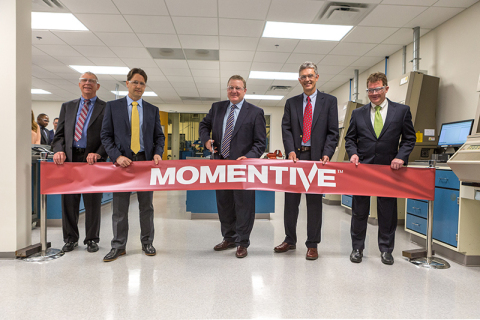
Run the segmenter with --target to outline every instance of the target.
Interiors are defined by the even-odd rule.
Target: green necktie
[[[378,138],[383,128],[383,122],[382,117],[380,111],[381,107],[380,106],[376,106],[375,109],[374,128],[375,133],[377,137]]]

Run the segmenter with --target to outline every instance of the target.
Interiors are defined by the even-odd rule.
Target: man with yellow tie
[[[389,88],[386,75],[379,72],[370,75],[367,80],[367,94],[371,102],[353,111],[348,130],[345,137],[345,147],[351,162],[357,165],[370,164],[389,165],[394,171],[407,164],[409,155],[415,146],[416,137],[409,106],[393,102],[385,98]],[[381,254],[381,262],[389,266],[395,262],[392,254],[394,247],[395,232],[397,224],[397,198],[377,197],[378,228],[378,244]],[[351,262],[358,263],[362,262],[370,204],[370,196],[353,196],[351,230],[352,245],[353,249],[350,256]]]
[[[128,95],[121,99],[107,102],[101,134],[101,139],[107,153],[111,160],[120,166],[117,170],[122,170],[132,164],[132,161],[153,161],[158,164],[163,153],[165,137],[162,131],[159,115],[159,108],[143,100],[142,96],[146,88],[147,76],[144,70],[137,68],[132,68],[128,74],[126,84],[128,91]],[[116,260],[119,256],[126,254],[126,246],[128,234],[128,212],[131,193],[126,192],[113,193],[113,213],[112,217],[113,231],[112,249],[104,258],[105,262]],[[140,220],[142,250],[149,256],[153,256],[157,253],[153,246],[154,232],[154,224],[153,191],[137,192]]]

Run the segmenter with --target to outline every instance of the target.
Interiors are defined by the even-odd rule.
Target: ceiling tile
[[[376,46],[375,44],[363,43],[345,43],[341,42],[329,53],[335,55],[335,54],[342,55],[350,55],[359,56],[364,55],[364,54],[372,49]]]
[[[117,57],[115,53],[106,46],[73,46],[73,48],[85,56],[90,58],[91,57],[98,57],[111,58],[111,57],[115,58]]]
[[[70,45],[76,45],[81,46],[83,45],[88,46],[103,45],[103,43],[94,33],[85,31],[52,31],[55,35]]]
[[[57,75],[46,70],[38,66],[34,65],[32,65],[32,76],[42,79],[55,79],[59,77]]]
[[[219,18],[219,29],[220,35],[225,36],[234,36],[255,37],[259,37],[262,35],[265,22],[263,21],[253,20],[233,19],[229,19]]]
[[[189,76],[189,77],[174,75],[169,75],[171,76],[167,76],[167,78],[174,87],[184,85],[189,85],[194,83],[193,77]]]
[[[89,58],[95,65],[102,66],[126,66],[126,64],[119,58],[106,58],[93,57]]]
[[[208,90],[206,89],[213,90],[220,90],[221,88],[220,83],[205,83],[200,80],[206,78],[204,77],[196,77],[194,76],[195,83],[198,90]]]
[[[54,66],[64,66],[64,64],[56,59],[46,54],[42,55],[32,55],[32,63],[35,64],[39,65],[43,67]]]
[[[200,35],[218,35],[218,22],[217,18],[190,17],[172,17],[172,18],[177,34]]]
[[[170,76],[192,77],[192,73],[190,69],[175,69],[163,68],[161,69],[163,73],[168,79],[169,77]]]
[[[434,5],[434,6],[453,7],[460,7],[465,8],[469,7],[475,3],[479,1],[477,0],[438,0]]]
[[[379,5],[371,11],[369,15],[362,20],[358,25],[365,26],[371,26],[402,27],[413,18],[419,15],[419,14],[427,9],[427,7],[419,6],[408,6],[386,5]]]
[[[79,57],[57,57],[58,60],[67,65],[93,65],[92,61],[91,60],[87,58],[82,56],[77,56]]]
[[[367,56],[371,56],[382,57],[389,56],[402,48],[402,45],[381,44],[380,44],[364,55]]]
[[[243,0],[240,2],[236,0],[222,0],[218,2],[219,4],[219,16],[229,18],[248,17],[249,19],[264,20],[267,15],[271,0]]]
[[[413,42],[413,30],[410,28],[401,28],[391,36],[385,40],[384,39],[383,44],[395,44],[406,45]],[[425,29],[421,28],[420,31],[420,35],[422,36],[427,33],[431,29]]]
[[[290,39],[267,38],[266,38],[261,37],[259,42],[258,45],[257,50],[260,51],[264,51],[285,52],[292,52],[298,44],[300,40]]]
[[[325,55],[310,54],[298,53],[294,53],[292,54],[291,54],[286,62],[287,63],[291,64],[295,64],[298,66],[305,62],[306,61],[310,61],[315,63],[315,64],[322,60],[323,59]]]
[[[77,0],[62,0],[61,3],[65,5],[71,12],[76,14],[79,13],[91,13],[93,12],[99,14],[118,14],[120,13],[117,9],[115,5],[110,1],[86,0],[79,1]]]
[[[145,47],[156,48],[181,48],[180,42],[177,35],[163,34],[147,34],[137,33],[138,37]]]
[[[254,60],[256,62],[268,62],[281,63],[285,63],[291,54],[287,53],[267,52],[259,52],[257,51],[255,55]]]
[[[32,45],[53,45],[66,44],[64,41],[51,32],[50,31],[46,31],[32,30]]]
[[[110,47],[118,57],[123,58],[132,58],[143,59],[147,59],[151,58],[150,54],[148,52],[145,48],[129,47]]]
[[[412,28],[418,26],[422,28],[430,28],[432,29],[453,17],[465,9],[461,8],[457,8],[435,7],[431,7],[416,17],[405,25],[405,27],[410,27]]]
[[[97,32],[132,32],[132,30],[122,15],[95,14],[76,14],[76,16],[90,31]]]
[[[171,34],[175,34],[175,29],[172,22],[171,18],[167,16],[158,16],[136,15],[124,15],[126,20],[135,33],[150,33]]]
[[[350,65],[350,66],[357,67],[370,67],[378,63],[379,62],[384,61],[384,58],[376,56],[373,57],[369,56],[363,56],[365,57],[361,57]]]
[[[141,6],[139,2],[129,0],[113,0],[113,1],[118,9],[123,14],[128,14],[151,15],[169,15],[167,8],[163,0],[141,0]]]
[[[58,56],[67,57],[79,57],[83,55],[68,45],[36,45],[37,48],[46,53],[54,57],[60,57]]]
[[[167,89],[172,89],[173,91],[173,88],[166,78],[165,77],[165,81],[148,81],[148,82],[149,87],[158,91],[161,91]],[[158,95],[158,92],[157,93]]]
[[[162,68],[166,68],[173,69],[171,68],[180,69],[189,69],[189,67],[186,60],[178,60],[160,59],[154,59],[155,63],[157,64],[159,68],[164,69]]]
[[[280,71],[283,72],[298,72],[299,70],[300,64],[296,63],[285,63]]]
[[[220,85],[220,80],[218,77],[214,78],[210,77],[200,77],[194,76],[194,80],[196,84],[199,88],[205,85],[207,87],[209,86]]]
[[[187,61],[190,68],[190,69],[207,70],[219,70],[220,66],[218,61],[205,61],[193,60],[189,60]]]
[[[171,16],[177,16],[206,17],[217,17],[217,0],[165,0],[168,7],[168,10]]]
[[[430,6],[439,0],[383,0],[381,4],[384,5],[402,5],[421,6]]]
[[[252,62],[255,54],[255,51],[250,51],[228,50],[220,50],[220,61],[237,62]]]
[[[235,37],[225,36],[221,36],[219,37],[220,45],[220,49],[225,50],[256,50],[259,39],[258,37],[252,38],[254,37]]]
[[[42,65],[43,68],[48,71],[54,73],[69,73],[73,74],[78,75],[78,72],[63,64],[59,66],[48,66]]]
[[[331,55],[327,55],[321,62],[320,60],[319,66],[323,66],[324,65],[329,66],[333,65],[340,66],[347,66],[349,65],[359,58],[359,56]]]
[[[115,46],[136,47],[145,47],[142,43],[138,38],[135,33],[95,33],[107,46]]]
[[[250,70],[251,63],[249,62],[220,62],[220,68],[222,71],[225,70]]]
[[[333,41],[325,41],[305,40],[300,40],[300,41],[294,51],[294,53],[306,53],[323,54],[327,54],[334,48],[339,44],[339,42]]]
[[[183,88],[175,88],[175,89],[177,93],[180,97],[198,97],[200,96],[197,89],[193,87],[185,87]],[[191,101],[188,102],[191,103]]]
[[[191,35],[178,35],[182,48],[187,49],[200,49],[217,50],[219,49],[218,36],[211,36]]]
[[[246,79],[248,78],[249,72],[250,69],[240,69],[242,68],[235,69],[231,68],[222,69],[221,67],[220,74],[221,78],[226,78],[226,80],[225,81],[221,80],[221,83],[227,83],[229,78],[233,75],[239,75]]]
[[[285,63],[280,63],[260,62],[253,62],[251,68],[251,70],[260,71],[265,71],[280,72],[284,64]]]
[[[384,27],[380,28],[376,27],[367,27],[357,26],[352,29],[346,37],[342,39],[342,43],[345,42],[373,43],[380,43],[400,29],[398,28],[392,28]]]
[[[358,67],[356,67],[351,66],[347,67],[338,74],[348,75],[350,79],[354,77],[354,70],[357,69],[359,70],[359,73],[361,73],[368,69],[368,67],[361,67],[357,66]]]
[[[299,23],[311,23],[315,18],[325,3],[325,1],[321,1],[297,0],[276,0],[271,2],[267,17],[268,22],[269,21],[294,22]]]
[[[34,46],[32,46],[32,57],[37,56],[48,56],[48,54],[42,51]]]
[[[154,68],[158,69],[158,67],[154,60],[150,58],[150,59],[127,58],[122,58],[123,62],[130,68],[134,68],[135,67],[144,69],[145,68]]]
[[[273,81],[274,80],[264,79],[248,79],[247,85],[247,89],[250,86],[264,86],[269,87],[272,85]]]

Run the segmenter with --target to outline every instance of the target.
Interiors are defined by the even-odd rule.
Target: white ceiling
[[[64,31],[32,30],[32,87],[49,91],[52,95],[32,95],[33,100],[67,101],[79,97],[78,84],[79,74],[67,65],[90,65],[138,67],[143,68],[148,75],[147,90],[155,92],[159,97],[148,97],[148,101],[158,104],[211,104],[203,101],[182,101],[180,97],[188,97],[226,99],[226,82],[231,75],[239,74],[248,79],[250,70],[296,72],[300,64],[308,59],[318,64],[320,77],[318,84],[320,90],[330,92],[353,77],[353,70],[358,68],[362,72],[411,42],[413,38],[412,27],[420,26],[422,35],[456,15],[479,0],[345,0],[350,3],[364,3],[374,6],[373,10],[361,21],[339,42],[261,38],[266,21],[311,23],[329,0],[114,0],[59,0],[66,7],[62,10],[54,10],[45,5],[42,0],[32,0],[32,11],[72,12],[89,30],[76,32]],[[219,50],[219,61],[175,60],[152,59],[146,47]],[[292,91],[280,93],[288,98],[302,91],[298,81],[268,80],[247,79],[248,93],[265,94],[280,94],[269,90],[271,85],[293,86]],[[104,100],[111,100],[115,98],[111,92],[118,83],[121,91],[126,89],[121,82],[126,80],[124,76],[99,75],[101,87],[97,94]],[[253,100],[260,106],[283,106],[285,101]]]

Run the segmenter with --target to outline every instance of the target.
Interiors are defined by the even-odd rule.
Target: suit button
[[[302,135],[300,135],[300,138],[302,138]]]
[[[302,149],[299,148],[296,150],[300,151]]]

